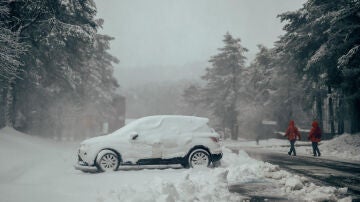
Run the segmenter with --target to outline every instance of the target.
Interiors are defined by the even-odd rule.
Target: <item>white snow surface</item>
[[[342,160],[355,161],[360,161],[360,133],[356,134],[343,134],[336,137],[330,140],[324,140],[319,143],[319,147],[322,157],[320,158],[325,158]],[[258,145],[255,141],[250,140],[240,139],[236,141],[227,140],[222,142],[222,145],[231,148],[241,149],[242,148],[255,148],[268,149],[266,150],[285,152],[289,151],[289,140],[285,139],[274,139],[260,140]],[[311,141],[296,141],[296,151],[298,155],[306,155],[311,156],[313,151],[312,150]],[[303,139],[307,137],[304,133]]]
[[[0,201],[13,202],[61,202],[65,201],[70,202],[109,202],[132,201],[240,201],[247,197],[228,192],[228,185],[261,181],[269,184],[269,188],[272,192],[289,199],[299,199],[307,201],[341,200],[351,202],[351,198],[339,198],[339,194],[346,193],[346,188],[340,188],[318,186],[301,177],[282,170],[277,166],[250,158],[245,152],[241,151],[236,154],[223,147],[224,156],[222,162],[222,166],[217,168],[191,169],[138,170],[92,174],[79,172],[73,168],[76,158],[78,143],[57,142],[20,133],[10,128],[2,128],[0,132],[0,189]],[[264,190],[258,190],[260,194]]]
[[[360,134],[354,134],[352,135],[348,134],[344,134],[339,136],[338,136],[331,140],[327,141],[323,141],[323,143],[319,146],[320,150],[322,153],[344,159],[360,161]]]

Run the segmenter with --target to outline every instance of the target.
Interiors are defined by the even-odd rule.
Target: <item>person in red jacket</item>
[[[300,141],[301,137],[300,134],[293,120],[291,120],[285,134],[285,138],[286,136],[290,142],[290,152],[289,150],[288,155],[291,155],[292,152],[295,157],[296,155],[295,144],[297,137]]]
[[[321,135],[322,133],[317,121],[313,121],[312,125],[312,129],[311,130],[309,133],[308,140],[310,140],[312,143],[313,152],[313,156],[321,156],[321,154],[318,147],[318,144],[321,140]]]

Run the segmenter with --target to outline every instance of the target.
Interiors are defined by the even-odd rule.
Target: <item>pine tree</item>
[[[359,63],[355,59],[359,52],[359,28],[358,24],[359,20],[359,1],[348,0],[332,1],[308,0],[299,11],[285,13],[280,16],[281,20],[289,22],[283,27],[287,33],[282,37],[280,41],[283,45],[281,48],[284,53],[284,57],[288,60],[292,60],[300,76],[305,76],[309,83],[313,83],[315,85],[307,85],[311,88],[309,90],[315,97],[318,118],[322,119],[323,100],[328,97],[329,112],[331,129],[333,133],[334,127],[333,100],[334,94],[344,100],[350,108],[352,127],[351,132],[360,131],[359,121],[360,119],[359,99],[357,95],[359,91],[349,89],[358,89],[354,79],[359,77],[357,69]],[[347,70],[350,69],[352,79],[347,79]],[[351,58],[352,64],[348,63],[346,58]],[[349,88],[344,86],[352,86]]]
[[[259,52],[256,55],[256,57],[247,70],[249,78],[247,86],[249,91],[252,97],[252,102],[265,105],[268,100],[270,95],[274,89],[271,82],[273,79],[276,57],[275,52],[271,49],[269,49],[262,45],[258,45]]]
[[[348,112],[342,110],[341,113],[349,114],[350,122],[350,132],[355,133],[360,131],[360,57],[360,28],[359,24],[360,18],[360,1],[353,1],[349,0],[344,2],[339,7],[334,13],[333,17],[330,21],[329,38],[328,44],[330,52],[332,53],[331,57],[337,58],[336,64],[342,78],[340,84],[337,89],[347,104],[348,108]],[[337,79],[337,72],[334,72],[333,76]],[[342,105],[338,108],[344,108]],[[341,127],[342,122],[340,122]]]
[[[28,52],[20,57],[20,61],[24,64],[19,76],[13,83],[12,95],[14,95],[13,109],[11,115],[16,128],[32,133],[51,135],[61,135],[64,128],[69,128],[69,124],[73,124],[71,120],[85,119],[89,110],[97,119],[103,119],[107,116],[111,116],[112,108],[111,104],[115,94],[115,89],[119,86],[113,76],[113,64],[119,61],[108,53],[110,36],[96,34],[103,21],[95,19],[96,9],[93,0],[71,0],[67,1],[57,0],[20,0],[8,2],[9,8],[9,27],[18,34],[20,42],[27,44],[29,48]],[[99,112],[92,110],[97,108]],[[103,120],[97,120],[98,124]]]
[[[0,57],[0,62],[1,66],[0,71],[0,78],[3,80],[9,79],[10,77],[15,76],[16,77],[18,73],[18,67],[22,65],[19,59],[21,55],[25,50],[25,46],[19,42],[19,38],[17,33],[10,30],[7,25],[9,17],[9,9],[5,0],[1,0],[0,3],[0,48],[1,52]]]
[[[8,25],[9,21],[9,9],[7,1],[1,0],[0,3],[0,99],[0,106],[2,106],[0,109],[0,128],[4,123],[9,126],[12,126],[11,110],[13,103],[13,96],[12,92],[14,80],[17,78],[21,70],[20,68],[22,64],[20,60],[20,56],[26,51],[25,45],[19,41],[19,33],[11,30]]]
[[[26,43],[29,47],[29,51],[21,57],[24,67],[20,75],[21,79],[16,79],[14,82],[13,94],[15,98],[14,107],[12,114],[15,126],[19,129],[28,130],[35,129],[39,132],[48,127],[61,122],[50,118],[54,114],[49,114],[52,105],[60,99],[71,101],[75,103],[78,102],[78,86],[81,85],[81,73],[85,70],[84,63],[88,58],[91,47],[94,42],[94,36],[97,26],[94,19],[96,11],[90,1],[78,1],[76,0],[67,2],[58,0],[54,1],[31,0],[29,1],[20,0],[10,2],[10,25],[14,31],[18,32],[21,42]],[[23,123],[16,122],[17,116],[24,117]],[[55,113],[57,117],[59,113]]]
[[[242,108],[251,108],[250,112],[245,121],[246,122],[245,126],[252,131],[257,131],[262,120],[273,120],[277,122],[278,130],[282,130],[287,127],[289,120],[296,120],[299,124],[306,120],[307,113],[304,104],[304,83],[301,78],[296,73],[294,68],[288,63],[282,60],[282,58],[276,47],[271,49],[269,49],[263,46],[259,46],[259,51],[247,71],[247,77],[249,79],[246,85],[249,99]],[[260,131],[260,132],[264,133],[266,131]],[[252,123],[258,123],[255,125]]]
[[[212,66],[206,69],[206,73],[202,78],[207,82],[206,86],[202,90],[202,96],[207,106],[213,110],[213,114],[221,120],[221,124],[224,129],[229,128],[231,132],[231,139],[237,139],[238,135],[238,115],[239,117],[237,106],[240,97],[242,85],[240,76],[245,66],[246,57],[243,54],[248,50],[240,45],[240,39],[234,39],[228,32],[224,37],[223,43],[226,45],[218,50],[221,52],[216,55],[211,57],[209,61]]]

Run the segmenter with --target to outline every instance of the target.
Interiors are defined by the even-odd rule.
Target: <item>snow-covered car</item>
[[[106,171],[116,170],[120,167],[144,167],[164,165],[180,165],[184,167],[203,167],[218,164],[223,155],[218,141],[220,136],[211,128],[207,124],[209,120],[206,118],[190,116],[161,115],[159,116],[151,116],[138,119],[128,124],[116,131],[108,135],[91,138],[84,141],[80,144],[80,148],[78,152],[78,161],[74,168],[87,172]]]

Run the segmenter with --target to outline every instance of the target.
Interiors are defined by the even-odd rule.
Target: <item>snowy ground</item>
[[[344,134],[334,138],[334,139],[322,141],[320,142],[319,147],[322,157],[320,158],[326,158],[335,160],[360,161],[360,134],[351,135],[349,134]],[[258,145],[255,141],[249,141],[242,139],[238,141],[231,141],[227,140],[222,143],[225,147],[238,149],[245,148],[256,148],[263,149],[285,153],[289,151],[289,141],[285,139],[276,139],[260,140]],[[311,141],[296,141],[296,151],[298,155],[306,155],[311,156],[312,152]]]
[[[46,202],[50,201],[55,202],[71,201],[82,202],[158,201],[240,201],[247,198],[247,196],[229,192],[228,187],[234,184],[243,184],[255,182],[262,182],[269,185],[263,189],[259,189],[258,193],[283,197],[289,200],[319,201],[328,200],[336,201],[340,199],[344,201],[351,201],[351,199],[342,197],[346,192],[346,188],[323,187],[315,185],[306,179],[279,169],[279,167],[250,158],[245,152],[240,151],[238,155],[224,148],[224,156],[221,167],[213,169],[179,169],[119,171],[110,173],[89,174],[78,171],[72,167],[75,162],[78,144],[58,142],[43,139],[19,133],[9,128],[5,128],[0,131],[0,201],[13,202]]]

